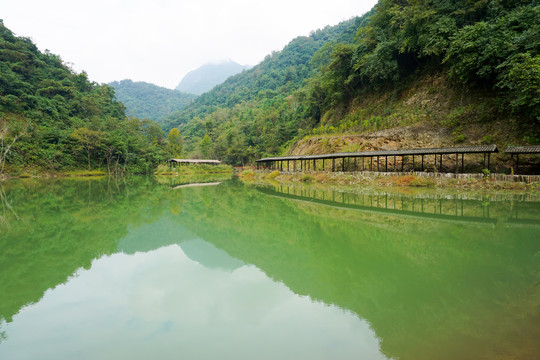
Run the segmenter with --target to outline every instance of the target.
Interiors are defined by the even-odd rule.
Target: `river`
[[[199,187],[182,180],[134,177],[86,179],[12,180],[0,183],[0,359],[421,359],[539,359],[540,353],[540,195],[502,192],[475,193],[435,190],[387,190],[354,187],[346,188],[274,184],[252,186],[235,179],[195,179]]]

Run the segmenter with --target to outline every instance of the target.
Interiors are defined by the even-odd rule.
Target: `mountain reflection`
[[[6,213],[9,226],[1,224],[0,261],[0,316],[9,322],[24,305],[38,302],[46,291],[66,282],[80,268],[89,269],[95,259],[115,253],[136,254],[177,244],[188,257],[207,268],[231,271],[252,263],[273,280],[284,284],[295,293],[351,311],[367,321],[380,339],[382,352],[389,358],[416,359],[493,358],[502,354],[514,359],[539,354],[540,287],[534,285],[540,281],[539,202],[533,197],[498,197],[494,195],[465,198],[437,193],[401,194],[351,193],[306,187],[258,188],[244,185],[236,180],[209,187],[171,189],[171,184],[160,184],[151,179],[134,177],[120,182],[101,180],[82,180],[18,181],[5,183],[5,195],[19,219]]]

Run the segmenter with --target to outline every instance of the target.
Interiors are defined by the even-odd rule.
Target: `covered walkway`
[[[506,154],[510,154],[513,161],[513,172],[518,175],[519,172],[519,158],[520,154],[523,155],[540,155],[540,145],[533,145],[531,146],[509,146],[505,151]]]
[[[315,155],[272,157],[256,160],[257,168],[261,167],[283,171],[358,171],[423,171],[428,169],[426,157],[433,156],[432,169],[441,172],[445,170],[455,171],[455,173],[464,172],[466,154],[483,154],[483,165],[485,169],[490,169],[490,154],[499,152],[496,145],[483,145],[481,146],[468,146],[444,148],[407,149],[393,150],[383,150],[359,152],[337,153]],[[452,169],[443,169],[443,155],[447,161],[449,156],[453,164]]]
[[[203,159],[174,159],[175,158],[168,160],[168,161],[171,166],[175,166],[178,164],[201,164],[218,165],[221,163],[219,160]]]

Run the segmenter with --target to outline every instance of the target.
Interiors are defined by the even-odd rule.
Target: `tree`
[[[19,138],[25,133],[26,129],[26,120],[18,116],[12,116],[8,117],[0,116],[0,173],[4,171],[4,167],[6,159],[12,147]]]
[[[529,112],[536,120],[540,120],[540,56],[533,57],[528,53],[515,55],[500,66],[503,70],[498,83],[498,87],[509,90],[510,106],[515,110],[525,112]]]
[[[104,154],[107,164],[108,172],[118,172],[119,169],[118,166],[119,165],[121,156],[126,152],[127,146],[126,135],[119,130],[115,130],[115,131],[105,134],[104,138],[103,147]],[[113,169],[113,162],[116,157],[116,162]]]
[[[140,121],[141,130],[145,135],[151,145],[158,145],[163,142],[164,134],[162,129],[160,125],[154,121],[145,119]]]
[[[102,145],[103,141],[103,132],[90,129],[86,127],[81,127],[76,129],[75,129],[71,135],[76,141],[78,149],[82,149],[87,153],[88,169],[92,168],[91,167],[91,161],[90,163],[92,153]]]
[[[169,131],[169,132],[167,136],[167,147],[172,157],[177,157],[177,158],[181,157],[183,150],[183,140],[181,136],[180,132],[178,128],[174,128]]]
[[[209,157],[210,151],[212,144],[212,142],[208,134],[205,134],[199,145],[199,148],[201,152],[201,155],[205,158]]]

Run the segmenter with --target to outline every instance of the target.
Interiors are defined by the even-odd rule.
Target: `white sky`
[[[312,31],[365,13],[373,7],[377,0],[274,0],[268,1],[242,0],[58,0],[0,0],[0,19],[4,19],[4,24],[18,36],[30,37],[41,51],[47,49],[58,55],[76,71],[87,71],[91,80],[102,83],[130,78],[135,81],[146,81],[163,87],[174,88],[186,73],[206,63],[229,59],[245,65],[255,65],[263,60],[266,55],[275,50],[280,50],[295,37],[308,35]]]

